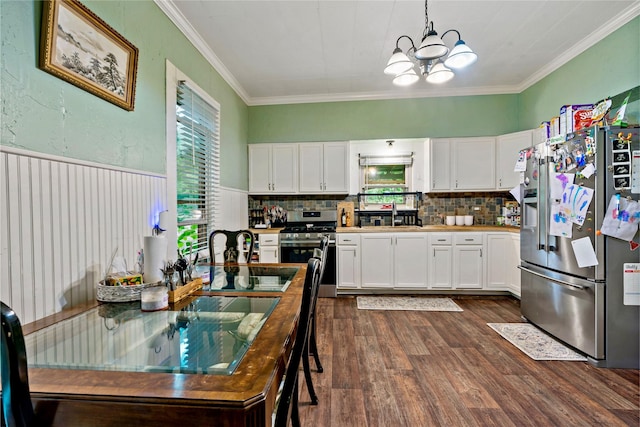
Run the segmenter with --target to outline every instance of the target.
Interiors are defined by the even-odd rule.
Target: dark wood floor
[[[585,362],[537,361],[530,359],[488,327],[487,322],[520,322],[519,301],[508,297],[487,299],[463,298],[455,300],[464,312],[434,312],[357,310],[355,297],[344,297],[335,299],[321,298],[318,302],[318,341],[324,373],[312,373],[320,402],[318,406],[311,406],[302,374],[301,378],[300,415],[303,426],[362,427],[425,426],[640,426],[640,390],[639,371],[596,368]]]

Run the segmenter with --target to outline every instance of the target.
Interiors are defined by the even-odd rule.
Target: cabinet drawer
[[[483,234],[479,233],[470,234],[468,233],[460,233],[455,235],[455,245],[479,245],[483,244]]]
[[[279,235],[277,234],[259,234],[258,238],[260,246],[274,246],[278,245],[279,241]]]
[[[340,245],[344,246],[349,245],[358,245],[359,243],[359,238],[360,236],[356,234],[337,234],[337,244]]]
[[[452,243],[452,237],[450,233],[433,233],[430,235],[430,239],[431,245],[451,245]]]

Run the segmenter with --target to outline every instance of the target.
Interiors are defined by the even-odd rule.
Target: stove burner
[[[304,225],[290,225],[281,230],[281,233],[290,233],[313,232],[326,232],[330,233],[335,232],[335,226],[321,225],[314,225],[310,226]]]

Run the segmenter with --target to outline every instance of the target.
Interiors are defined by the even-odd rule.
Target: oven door
[[[319,242],[307,242],[301,243],[297,242],[286,243],[281,241],[280,248],[280,261],[283,263],[307,263],[310,258],[313,257],[314,249],[319,248],[320,244]],[[330,244],[327,251],[327,258],[324,275],[321,282],[321,285],[332,285],[335,289],[336,281],[336,248],[335,244]],[[322,288],[320,293],[323,293]]]

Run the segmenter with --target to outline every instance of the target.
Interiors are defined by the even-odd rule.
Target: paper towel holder
[[[167,223],[168,210],[163,211],[159,212],[158,217],[158,221],[154,226],[152,230],[152,235],[156,236],[163,235],[161,234],[167,230],[167,226],[166,221]]]

